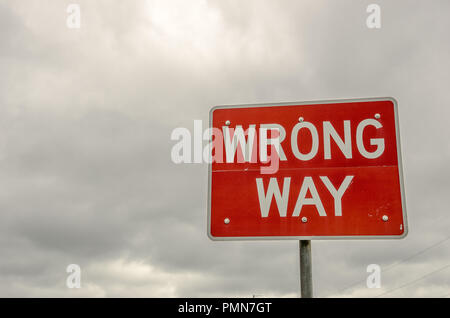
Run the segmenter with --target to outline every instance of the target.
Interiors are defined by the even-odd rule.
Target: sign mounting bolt
[[[307,217],[302,217],[301,221],[304,223],[308,222],[307,221]]]
[[[229,224],[230,223],[230,219],[229,218],[225,218],[224,221],[225,224]]]
[[[298,121],[299,119],[299,122],[303,122],[304,120],[304,118],[303,117],[299,117]]]
[[[374,117],[377,119],[381,119],[379,118],[381,117],[379,113],[376,113]]]
[[[386,222],[387,220],[388,222],[388,218],[389,219],[387,215],[383,215],[382,218],[382,220]]]
[[[225,125],[229,126],[231,122],[228,120],[226,120]]]

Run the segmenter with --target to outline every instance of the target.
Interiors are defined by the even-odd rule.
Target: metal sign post
[[[311,240],[299,240],[300,264],[300,276],[301,294],[301,298],[313,298],[312,274],[312,268],[311,245]]]

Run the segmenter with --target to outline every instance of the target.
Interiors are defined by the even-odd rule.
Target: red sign
[[[401,238],[407,235],[405,200],[403,188],[397,106],[396,101],[391,98],[362,99],[295,103],[213,107],[210,113],[212,161],[209,168],[208,218],[208,236],[214,240],[268,239]]]

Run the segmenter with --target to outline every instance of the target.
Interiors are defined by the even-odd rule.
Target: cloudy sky
[[[295,1],[223,0],[97,1],[0,0],[0,296],[125,297],[278,296],[299,296],[298,241],[249,242],[211,242],[206,235],[207,166],[203,164],[173,164],[170,158],[172,130],[177,127],[193,128],[193,119],[208,120],[208,111],[213,105],[392,96],[398,100],[409,225],[409,235],[404,240],[351,241],[313,241],[313,272],[315,296],[376,297],[440,297],[450,294],[450,221],[450,122],[449,0],[420,1]],[[82,273],[81,289],[66,288],[66,266],[79,263]],[[368,29],[366,7],[373,2],[381,6],[382,29]],[[367,266],[374,263],[382,266],[381,289],[366,288]],[[76,2],[81,8],[81,29],[71,29],[66,26],[68,4]]]

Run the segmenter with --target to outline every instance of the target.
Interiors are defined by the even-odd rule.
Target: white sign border
[[[399,177],[401,192],[401,198],[403,218],[403,224],[404,230],[401,235],[370,235],[360,236],[356,235],[350,236],[255,236],[233,237],[216,237],[211,234],[211,191],[212,169],[212,163],[208,164],[208,187],[207,210],[207,234],[210,239],[214,241],[233,241],[288,240],[340,240],[349,239],[353,240],[376,239],[401,239],[407,236],[409,228],[407,223],[406,200],[404,188],[403,171],[400,138],[398,112],[398,104],[396,99],[392,97],[375,97],[373,98],[358,98],[314,101],[293,102],[271,103],[253,104],[225,105],[215,106],[210,109],[209,116],[209,127],[212,128],[213,116],[213,112],[218,109],[263,107],[284,106],[312,105],[317,104],[353,103],[358,102],[383,101],[391,101],[394,106],[395,126],[396,136],[397,154]]]

